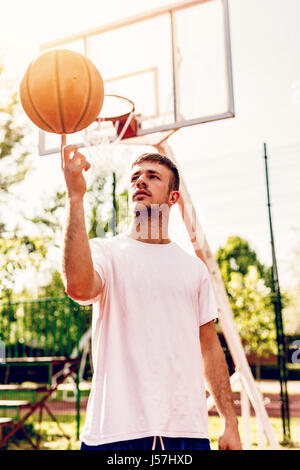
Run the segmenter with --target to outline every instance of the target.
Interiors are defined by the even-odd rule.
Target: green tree
[[[236,272],[231,273],[230,280],[228,284],[228,291],[231,297],[231,305],[238,330],[245,346],[246,352],[256,354],[257,377],[259,377],[259,372],[260,358],[277,352],[276,343],[276,332],[274,324],[275,320],[274,312],[269,288],[265,284],[264,280],[260,276],[257,267],[253,266],[249,266],[247,274],[243,275]]]
[[[15,204],[16,198],[13,192],[14,188],[23,181],[31,167],[30,155],[27,150],[26,137],[26,128],[19,124],[19,111],[17,93],[7,88],[3,76],[4,66],[0,64],[0,84],[1,88],[0,103],[0,203],[2,208],[0,216],[0,233],[2,237],[0,244],[0,266],[1,270],[0,275],[0,295],[1,299],[11,299],[13,295],[15,283],[15,277],[24,269],[28,269],[30,264],[37,266],[38,261],[44,256],[43,250],[39,245],[39,241],[35,238],[31,239],[23,234],[20,234],[17,227],[13,228],[8,228],[8,221],[12,226],[11,219],[12,211],[15,218],[16,214]]]
[[[283,314],[285,333],[288,335],[300,335],[300,281],[295,285],[290,287],[285,293],[286,301],[286,305],[283,310]]]
[[[252,249],[247,241],[237,236],[229,237],[225,246],[218,249],[216,256],[227,292],[238,330],[246,351],[255,353],[257,358],[257,373],[259,376],[259,364],[260,358],[276,352],[276,339],[275,316],[272,301],[272,293],[269,285],[270,277],[269,279],[270,271],[259,260],[255,251]]]
[[[249,266],[256,266],[260,276],[265,279],[267,285],[270,287],[269,282],[271,271],[264,266],[258,259],[256,252],[250,248],[248,241],[238,236],[230,236],[227,240],[225,247],[220,247],[217,252],[216,256],[221,272],[225,284],[230,281],[231,272],[240,272],[243,276],[247,274]]]
[[[58,270],[56,270],[52,272],[50,282],[44,285],[38,287],[38,298],[55,298],[62,297],[66,296],[66,294],[64,286],[62,281],[61,274]]]
[[[300,335],[300,243],[296,248],[293,256],[293,260],[290,267],[292,275],[294,281],[286,291],[284,292],[286,300],[285,305],[283,311],[284,325],[286,334],[293,335]]]
[[[0,201],[2,208],[0,216],[0,234],[6,230],[6,224],[5,215],[9,214],[3,210],[11,198],[10,189],[18,183],[22,182],[30,168],[29,152],[25,149],[24,141],[25,133],[25,128],[18,123],[19,110],[18,105],[17,93],[6,88],[5,82],[3,76],[3,65],[0,64],[0,85],[1,89],[0,102]]]
[[[24,277],[28,276],[29,270],[32,269],[39,270],[42,261],[45,257],[46,253],[44,246],[44,241],[39,238],[30,238],[26,236],[8,237],[4,235],[0,240],[0,297],[2,301],[9,301],[17,299],[17,293],[18,283],[22,286],[22,275]]]
[[[25,176],[29,169],[30,165],[27,158],[29,154],[29,152],[23,150],[22,142],[25,136],[23,127],[15,124],[18,102],[16,93],[11,93],[0,105],[0,159],[1,163],[0,184],[0,189],[2,193],[7,193],[11,186],[24,180]]]

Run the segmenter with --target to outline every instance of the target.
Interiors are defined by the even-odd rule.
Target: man
[[[169,238],[168,227],[170,209],[180,198],[178,170],[168,158],[158,154],[144,154],[133,163],[130,184],[131,223],[127,233],[108,239],[95,238],[89,241],[85,225],[83,202],[86,186],[82,172],[91,166],[75,146],[62,147],[62,166],[67,188],[67,217],[65,230],[63,256],[63,278],[67,294],[82,304],[93,304],[92,352],[94,373],[85,424],[80,437],[83,449],[157,449],[175,450],[210,449],[204,378],[223,422],[223,428],[219,440],[219,449],[241,449],[237,418],[234,410],[226,361],[216,333],[214,322],[217,317],[217,309],[206,265],[198,258],[188,254]]]

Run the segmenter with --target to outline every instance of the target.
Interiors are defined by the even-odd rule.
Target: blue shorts
[[[82,442],[81,446],[81,450],[152,450],[154,435],[149,437],[141,438],[130,440],[121,441],[108,443],[95,446],[89,446]],[[166,437],[162,436],[162,438],[165,450],[210,450],[210,439],[177,437],[175,438]],[[161,443],[159,437],[156,437],[156,443],[155,450],[162,450]]]

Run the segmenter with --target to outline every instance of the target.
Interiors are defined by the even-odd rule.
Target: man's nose
[[[146,185],[146,183],[142,175],[137,179],[136,184],[138,188],[143,187],[147,186]]]

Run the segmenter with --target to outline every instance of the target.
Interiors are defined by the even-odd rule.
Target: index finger
[[[64,134],[62,134],[61,139],[61,166],[63,169],[63,148],[65,147],[66,143],[66,135]]]

